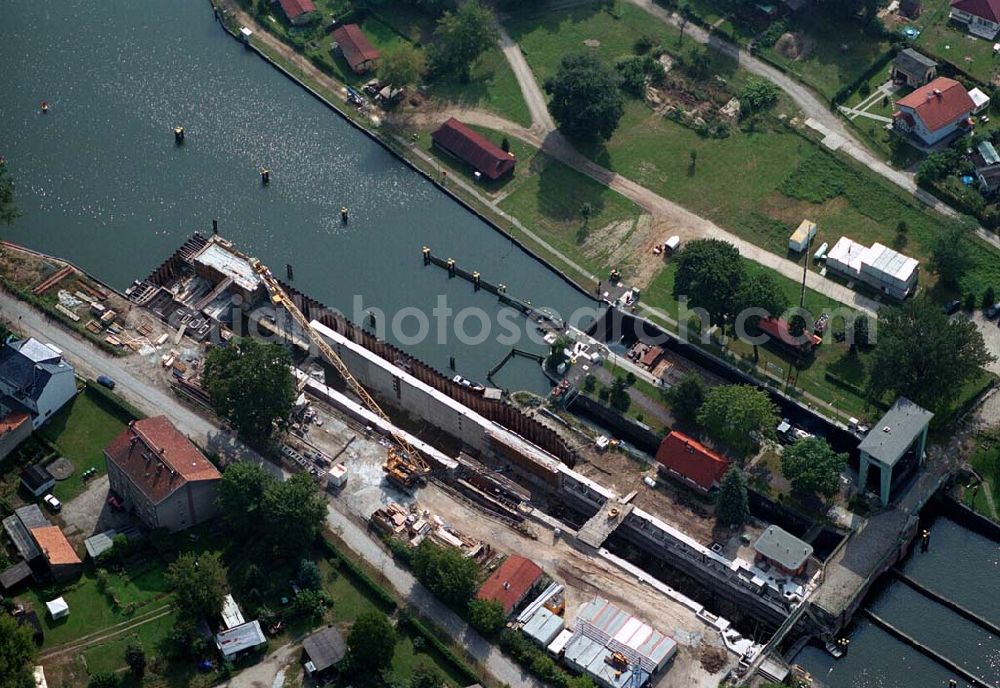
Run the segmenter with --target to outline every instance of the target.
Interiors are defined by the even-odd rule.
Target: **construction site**
[[[127,290],[129,300],[177,332],[179,367],[159,362],[176,393],[193,404],[209,404],[199,382],[202,345],[222,345],[232,337],[255,333],[275,337],[295,349],[300,394],[282,457],[286,469],[309,471],[327,488],[338,507],[364,524],[373,518],[379,529],[458,548],[486,568],[497,554],[514,553],[531,559],[564,588],[566,628],[597,594],[638,618],[650,618],[677,644],[676,655],[644,678],[650,685],[716,686],[725,675],[751,674],[763,667],[766,676],[782,678],[790,671],[779,655],[765,657],[764,646],[777,628],[781,640],[807,609],[809,596],[823,582],[823,564],[806,545],[799,560],[789,563],[768,558],[764,542],[774,529],[782,547],[805,545],[781,529],[759,521],[735,531],[716,529],[710,503],[662,478],[655,468],[619,451],[592,447],[579,436],[514,407],[495,390],[471,388],[449,378],[300,293],[220,237],[195,235],[150,275]]]

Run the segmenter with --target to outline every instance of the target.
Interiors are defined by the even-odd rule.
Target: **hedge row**
[[[133,419],[143,419],[147,416],[128,402],[104,387],[91,380],[85,380],[85,393],[98,395],[105,402],[113,406],[123,415]]]
[[[398,605],[395,597],[370,577],[366,571],[348,557],[343,556],[330,540],[323,538],[322,542],[330,556],[337,561],[338,568],[346,570],[354,580],[362,584],[382,604],[390,610],[395,610]]]
[[[428,643],[461,674],[466,684],[475,684],[481,682],[481,678],[477,673],[464,659],[457,655],[448,644],[440,639],[445,635],[441,632],[426,625],[412,606],[401,609],[398,617],[399,623],[420,636]]]

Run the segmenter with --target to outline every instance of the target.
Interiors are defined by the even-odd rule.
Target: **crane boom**
[[[396,446],[389,446],[386,461],[382,468],[392,480],[408,488],[431,472],[431,467],[405,437],[396,431],[388,416],[363,385],[355,378],[341,358],[325,339],[311,328],[308,320],[266,266],[256,259],[250,259],[251,265],[260,278],[268,292],[274,305],[283,307],[316,347],[324,359],[333,366],[344,381],[365,407],[385,422]]]

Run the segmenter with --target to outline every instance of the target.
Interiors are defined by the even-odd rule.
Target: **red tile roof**
[[[32,528],[30,533],[42,551],[47,562],[51,565],[69,565],[82,563],[72,546],[57,525]]]
[[[432,133],[432,138],[436,144],[473,167],[491,180],[497,179],[513,169],[516,161],[513,154],[504,151],[480,134],[454,118],[450,118],[438,129]]]
[[[127,475],[130,479],[154,504],[158,504],[187,482],[222,479],[220,473],[183,434],[178,431],[164,415],[132,422],[129,427],[120,433],[105,449],[105,455]]]
[[[988,20],[996,23],[1000,23],[1000,0],[951,0],[951,7]]]
[[[940,77],[895,102],[899,108],[910,108],[931,132],[937,131],[963,117],[967,117],[975,107],[971,98],[963,85],[956,81],[945,77]]]
[[[312,0],[278,0],[286,16],[289,20],[293,20],[301,15],[306,13],[315,12],[316,8]]]
[[[476,595],[476,599],[495,600],[502,605],[506,614],[510,614],[517,603],[521,601],[538,582],[543,574],[542,569],[535,563],[519,555],[511,554],[501,565],[482,585]]]
[[[356,70],[367,61],[379,59],[380,52],[371,44],[357,24],[347,24],[337,28],[332,35],[340,48],[346,60],[353,70]]]
[[[822,338],[811,332],[805,332],[801,336],[797,337],[790,332],[790,327],[788,322],[782,319],[770,317],[771,318],[762,318],[758,323],[758,328],[765,334],[778,339],[787,346],[794,347],[801,347],[808,343],[814,346],[819,346],[822,342]]]
[[[0,420],[0,436],[17,429],[26,422],[30,420],[30,415],[23,412],[11,412]]]
[[[662,465],[689,479],[706,491],[712,488],[714,484],[721,480],[729,465],[729,461],[724,457],[710,450],[698,442],[679,432],[673,430],[661,443],[656,455],[656,460]]]

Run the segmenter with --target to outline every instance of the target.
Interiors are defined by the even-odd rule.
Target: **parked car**
[[[43,502],[54,512],[60,512],[62,507],[61,503],[54,495],[50,494],[46,494],[43,498]]]
[[[105,375],[99,375],[96,380],[98,384],[104,386],[109,389],[114,389],[116,385],[115,381],[111,378]]]
[[[961,305],[961,300],[957,299],[949,302],[944,306],[944,313],[949,316],[955,313],[960,309]]]
[[[1000,302],[998,302],[993,304],[984,310],[984,316],[991,319],[1000,315]]]

